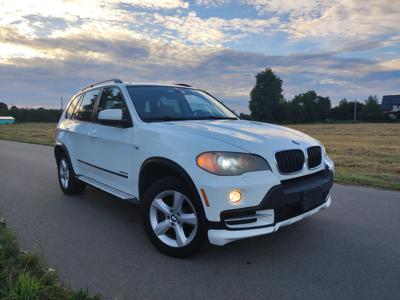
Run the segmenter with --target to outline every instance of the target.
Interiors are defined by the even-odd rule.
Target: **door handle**
[[[89,133],[89,136],[92,138],[97,138],[97,132],[95,131],[93,131]]]

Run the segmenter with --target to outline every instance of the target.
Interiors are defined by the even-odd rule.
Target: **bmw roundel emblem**
[[[292,141],[293,143],[297,145],[300,145],[300,142],[293,140]]]

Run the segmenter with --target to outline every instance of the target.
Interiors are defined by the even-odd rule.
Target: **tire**
[[[160,180],[155,183],[149,188],[144,197],[142,208],[142,217],[144,229],[149,239],[158,250],[169,256],[180,258],[184,258],[192,256],[201,248],[204,243],[206,236],[204,212],[200,200],[195,192],[190,190],[180,179],[169,177]]]
[[[65,195],[74,195],[82,193],[86,185],[75,177],[75,174],[69,160],[65,155],[66,154],[61,154],[57,159],[58,180],[61,188]]]

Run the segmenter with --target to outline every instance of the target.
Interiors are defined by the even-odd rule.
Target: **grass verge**
[[[64,287],[61,283],[53,269],[45,269],[42,263],[41,257],[35,253],[21,252],[19,248],[14,235],[7,227],[3,218],[0,218],[0,299],[7,300],[99,300],[100,296],[90,296],[87,290],[80,289],[75,291],[69,288]]]
[[[55,130],[57,125],[53,123],[18,123],[20,124],[4,125],[0,125],[0,139],[7,140],[29,143],[47,145],[53,145],[55,138]]]

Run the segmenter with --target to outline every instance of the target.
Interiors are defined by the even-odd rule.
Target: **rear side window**
[[[78,120],[87,121],[91,121],[94,107],[95,104],[100,90],[96,89],[86,92],[79,106],[75,111],[73,114],[73,118]]]
[[[80,95],[77,95],[71,100],[69,105],[66,111],[65,118],[70,119],[71,119],[73,113],[82,95],[83,94],[78,94]]]
[[[123,119],[127,119],[128,120],[130,119],[128,110],[123,97],[121,90],[117,87],[107,87],[103,89],[99,103],[97,111],[97,115],[100,111],[108,109],[121,109],[123,113]]]

